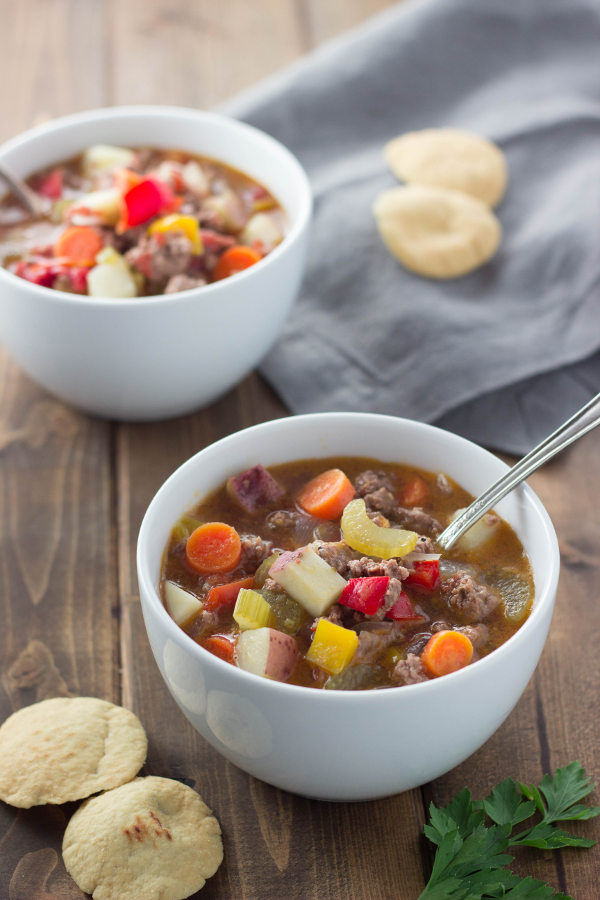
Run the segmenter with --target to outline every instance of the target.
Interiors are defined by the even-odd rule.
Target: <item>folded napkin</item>
[[[362,27],[331,42],[227,104],[223,110],[268,131],[288,146],[305,166],[315,195],[315,214],[307,271],[300,297],[279,341],[260,369],[292,411],[357,410],[394,414],[440,424],[492,448],[522,455],[600,389],[600,4],[595,0],[407,0],[372,19]],[[378,235],[371,206],[378,193],[397,184],[382,158],[383,144],[400,133],[430,127],[459,127],[492,138],[507,155],[510,179],[507,194],[496,211],[505,233],[500,251],[488,265],[460,279],[438,282],[412,275],[389,255]]]

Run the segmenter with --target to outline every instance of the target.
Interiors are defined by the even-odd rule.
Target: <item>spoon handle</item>
[[[7,185],[19,200],[32,215],[36,215],[43,214],[45,208],[42,198],[32,190],[24,180],[18,177],[6,167],[4,163],[0,161],[0,177]]]
[[[600,424],[600,394],[598,394],[562,425],[527,454],[465,509],[437,538],[438,546],[447,551],[463,533],[500,500],[539,467],[576,440]]]

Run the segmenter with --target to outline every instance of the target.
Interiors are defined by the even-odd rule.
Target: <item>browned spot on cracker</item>
[[[163,826],[157,815],[151,810],[149,810],[148,817],[152,820],[151,824],[147,822],[137,813],[132,825],[123,829],[123,830],[131,844],[135,841],[142,842],[148,838],[152,838],[155,845],[154,839],[152,835],[159,837],[165,837],[169,840],[172,840],[172,836],[169,830]]]

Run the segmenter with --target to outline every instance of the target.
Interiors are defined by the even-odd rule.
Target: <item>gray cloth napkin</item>
[[[223,110],[266,130],[287,145],[306,167],[315,195],[315,215],[307,271],[302,292],[280,340],[260,369],[293,412],[355,410],[390,413],[436,423],[496,449],[522,455],[600,389],[600,3],[596,0],[410,0],[388,10],[231,101]],[[446,126],[462,128],[490,137],[506,152],[510,175],[508,191],[497,211],[505,233],[500,252],[487,266],[458,280],[436,282],[407,273],[387,252],[378,235],[371,209],[376,194],[397,184],[382,159],[384,142],[407,130]]]

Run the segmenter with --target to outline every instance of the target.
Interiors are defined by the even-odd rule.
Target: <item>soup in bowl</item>
[[[202,450],[171,476],[152,501],[141,526],[138,548],[138,574],[145,621],[153,652],[168,688],[190,722],[216,748],[244,770],[278,787],[321,799],[356,800],[384,796],[422,784],[457,765],[489,737],[515,705],[535,667],[549,627],[558,577],[558,552],[553,528],[542,506],[528,486],[518,489],[447,555],[439,553],[434,537],[455,513],[506,469],[501,461],[470,442],[430,426],[391,417],[366,414],[337,413],[291,417],[246,429]],[[238,535],[223,558],[202,537],[223,527]],[[342,488],[328,491],[331,478]]]
[[[232,387],[258,364],[277,338],[300,288],[312,206],[308,179],[296,158],[280,143],[259,130],[220,114],[174,107],[140,106],[93,110],[54,120],[18,136],[0,146],[0,160],[17,175],[28,179],[49,206],[41,221],[18,217],[19,207],[5,199],[0,209],[2,249],[0,271],[0,340],[23,369],[50,392],[92,414],[122,420],[152,420],[184,414],[207,405]]]

